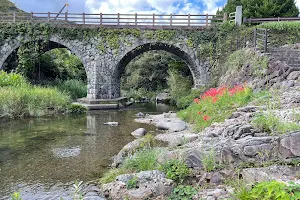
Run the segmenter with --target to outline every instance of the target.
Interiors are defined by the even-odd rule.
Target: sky
[[[10,0],[13,2],[21,9],[27,12],[57,12],[63,7],[65,3],[69,3],[68,11],[74,13],[100,13],[100,12],[109,14],[112,13],[130,14],[131,13],[145,13],[168,14],[215,14],[218,8],[222,8],[227,1],[228,0]]]

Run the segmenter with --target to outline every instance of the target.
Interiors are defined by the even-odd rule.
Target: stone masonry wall
[[[82,39],[70,39],[64,38],[59,35],[51,35],[49,40],[64,46],[72,51],[77,56],[81,59],[86,71],[88,83],[88,93],[87,98],[92,99],[111,99],[120,97],[120,77],[126,65],[135,57],[147,51],[154,50],[163,50],[175,54],[185,61],[191,71],[194,82],[194,87],[198,87],[206,84],[209,82],[210,70],[210,66],[208,62],[202,61],[197,57],[197,52],[196,48],[190,48],[187,44],[187,38],[179,35],[168,41],[158,41],[156,38],[148,39],[143,34],[139,37],[129,35],[124,38],[124,42],[119,41],[119,49],[113,49],[106,44],[103,38],[99,37],[93,37]],[[23,35],[15,38],[4,42],[0,47],[0,70],[7,58],[13,51],[20,47],[25,42],[31,39]],[[104,52],[99,49],[99,44],[102,44],[104,48]]]

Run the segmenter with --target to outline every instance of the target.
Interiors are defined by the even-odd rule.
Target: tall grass
[[[79,98],[86,97],[87,95],[87,84],[81,80],[71,79],[70,80],[62,81],[57,81],[52,85],[56,87],[61,91],[67,93],[72,98],[70,99],[75,100]]]
[[[28,116],[41,116],[61,112],[65,110],[70,103],[70,97],[66,94],[62,92],[55,88],[45,88],[37,86],[33,86],[24,79],[21,75],[13,73],[9,74],[4,72],[0,72],[0,85],[1,83],[0,92],[0,117],[18,118]]]

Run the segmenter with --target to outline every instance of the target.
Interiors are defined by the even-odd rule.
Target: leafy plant
[[[105,184],[115,181],[116,177],[124,173],[125,173],[123,169],[121,168],[114,168],[116,169],[111,169],[105,173],[102,177],[101,179],[100,177],[100,182],[101,184]]]
[[[87,108],[79,104],[70,104],[68,108],[68,113],[79,114],[85,113],[87,112]]]
[[[128,180],[126,184],[126,188],[129,189],[137,188],[138,186],[138,176],[137,178],[136,176]]]
[[[22,198],[20,192],[15,192],[11,195],[11,199],[14,200],[22,200]]]
[[[122,168],[126,171],[131,172],[138,172],[143,171],[152,170],[156,169],[157,165],[157,159],[158,155],[162,152],[162,149],[158,148],[154,149],[144,149],[135,153],[133,156],[126,158],[126,159],[122,165],[121,168]]]
[[[215,149],[211,149],[209,152],[202,155],[202,163],[205,170],[205,171],[210,172],[216,169],[217,165],[216,158],[216,154],[214,150]]]
[[[190,169],[187,166],[185,162],[178,160],[171,160],[169,161],[168,161],[161,166],[160,167],[161,170],[166,173],[166,177],[173,180],[178,183],[183,183],[183,181],[187,178],[190,173]]]
[[[194,195],[196,195],[198,191],[194,187],[190,186],[189,186],[180,185],[175,188],[174,188],[173,192],[169,198],[167,199],[170,200],[192,200]]]
[[[83,181],[80,181],[76,180],[73,185],[74,191],[74,200],[83,200],[83,196],[81,192],[83,188]]]

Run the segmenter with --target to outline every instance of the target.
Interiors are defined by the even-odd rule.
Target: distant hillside
[[[8,0],[0,0],[0,12],[24,12],[24,11],[18,8],[17,7],[15,4]]]

